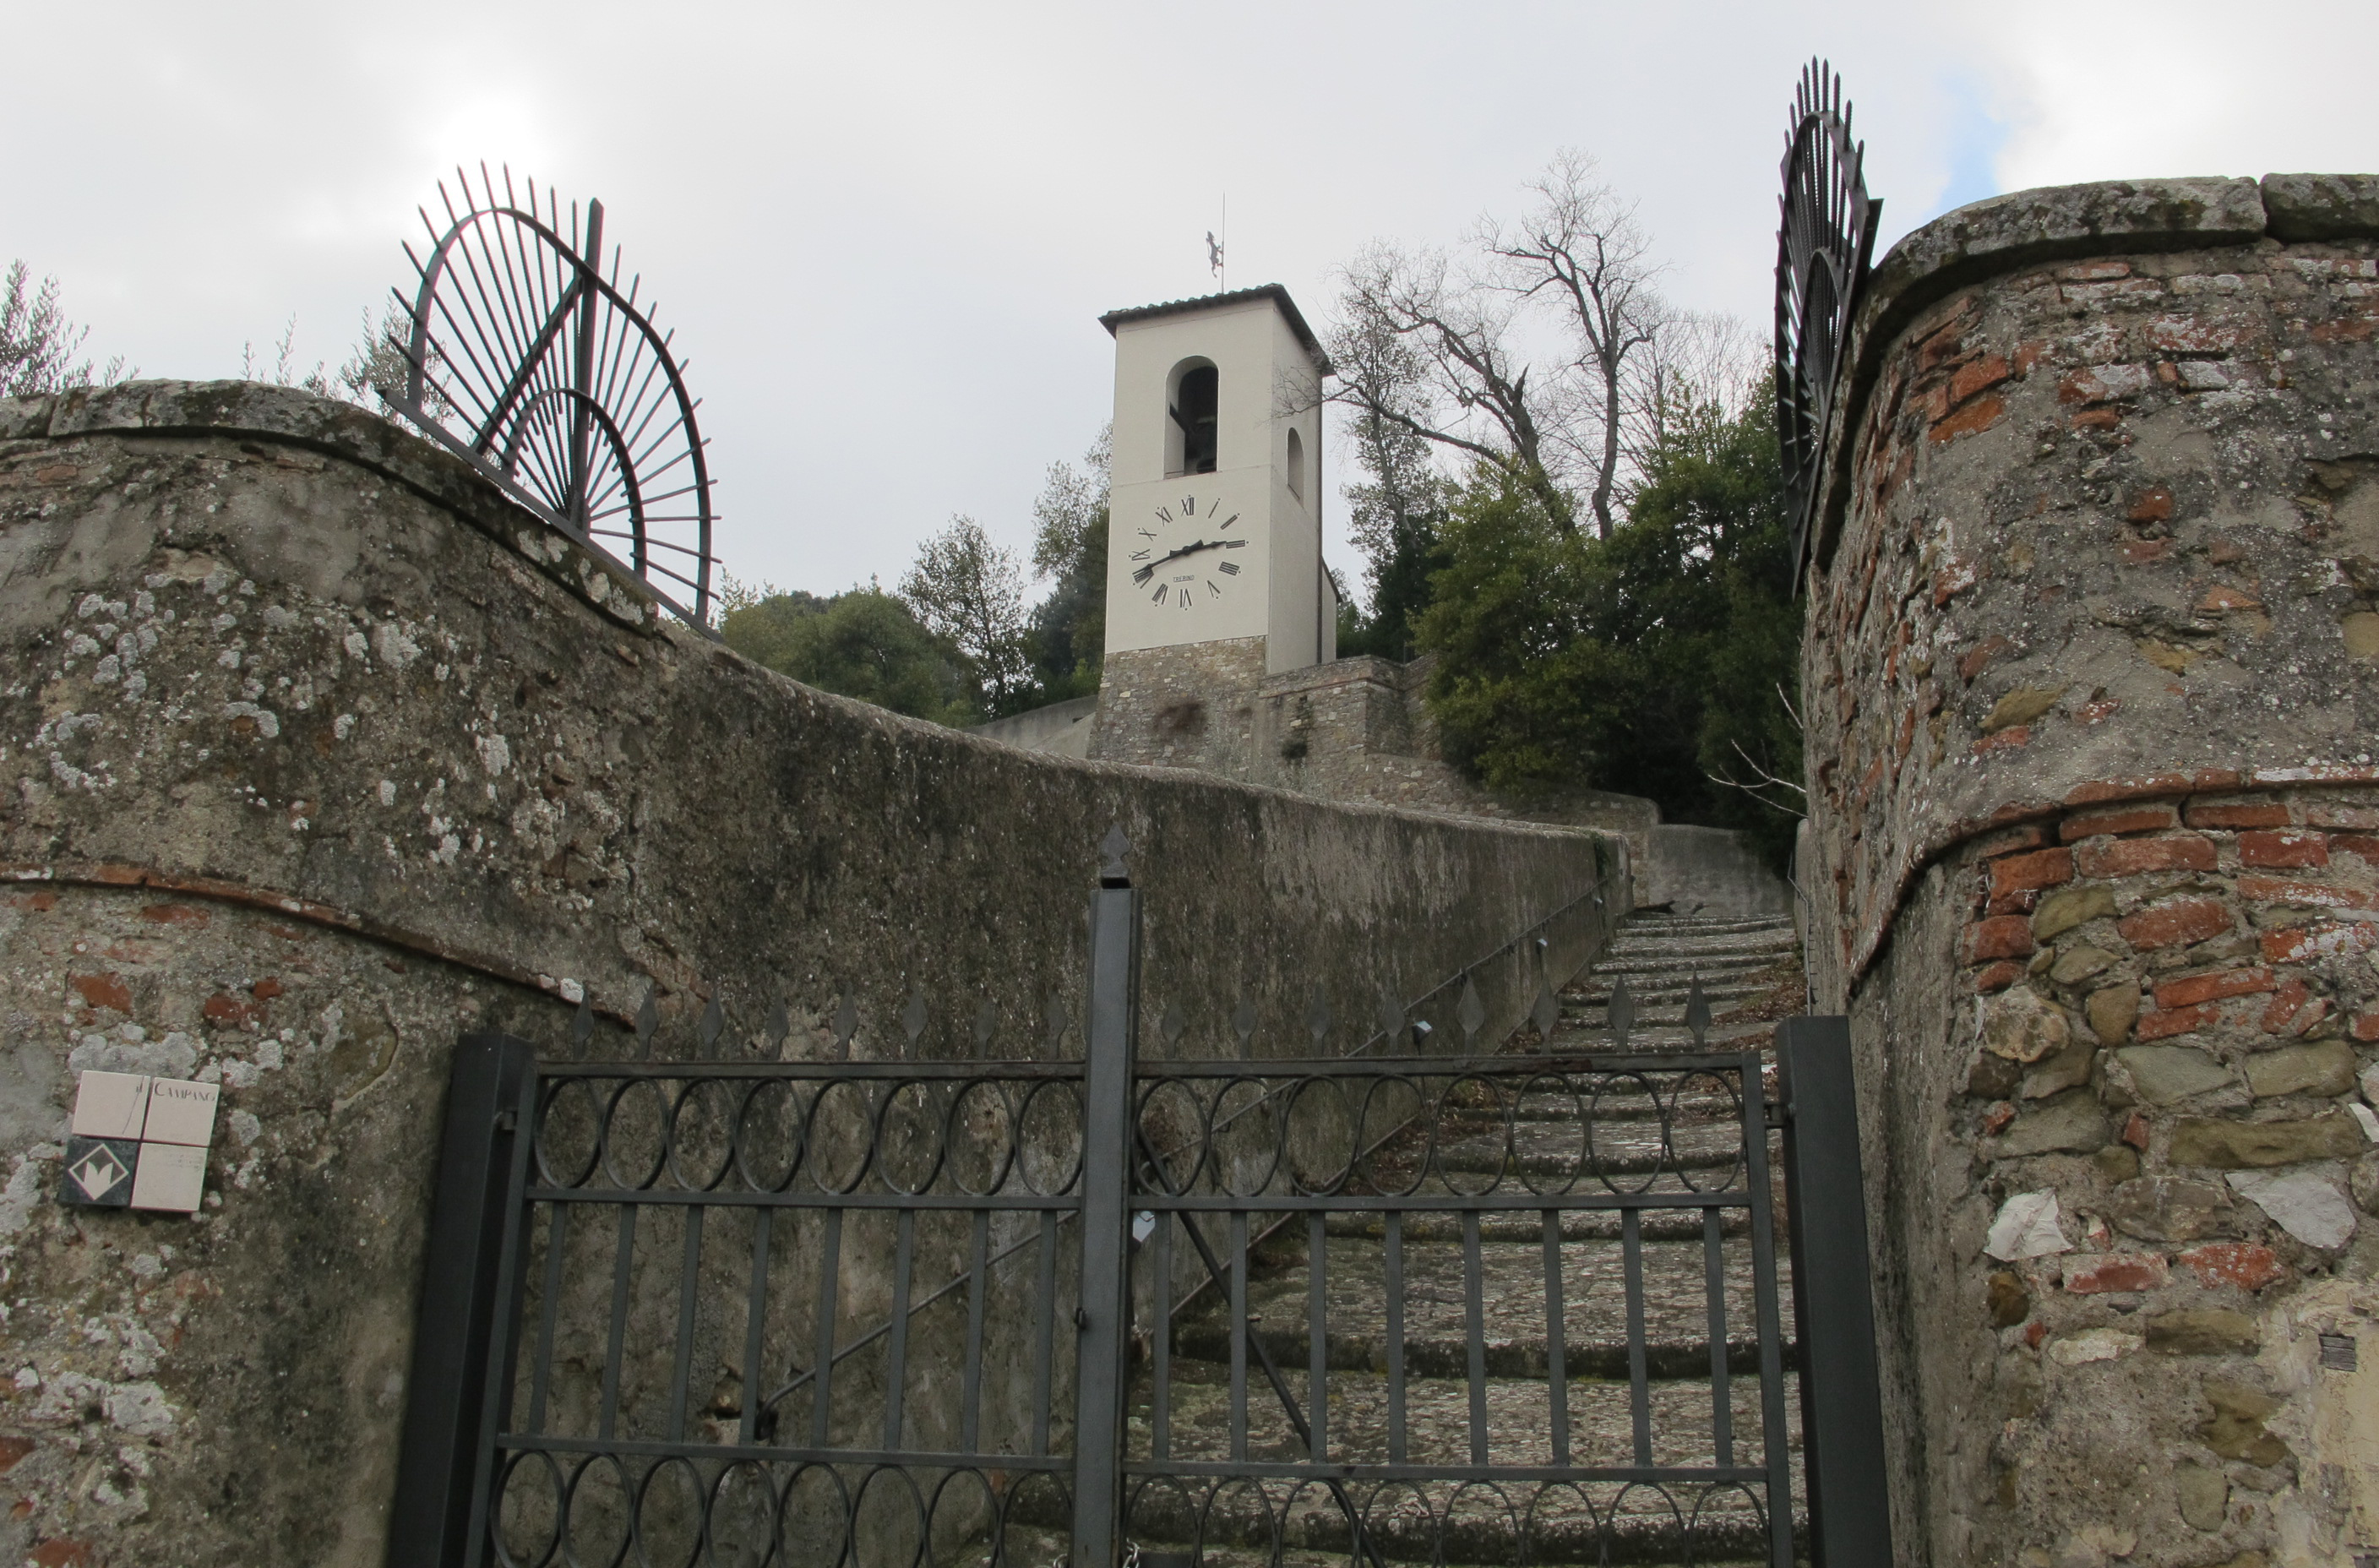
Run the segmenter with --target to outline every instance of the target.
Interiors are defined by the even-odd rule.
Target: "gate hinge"
[[[516,1109],[508,1107],[498,1112],[493,1122],[494,1129],[500,1133],[510,1134],[516,1129],[518,1123]]]
[[[1763,1102],[1767,1127],[1770,1130],[1783,1130],[1793,1120],[1793,1110],[1789,1102],[1779,1100]]]

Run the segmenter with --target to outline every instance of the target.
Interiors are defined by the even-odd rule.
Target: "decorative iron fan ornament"
[[[1820,465],[1833,421],[1840,356],[1869,266],[1880,201],[1868,199],[1863,181],[1864,146],[1852,140],[1850,106],[1843,101],[1841,77],[1825,62],[1814,59],[1803,71],[1793,106],[1784,158],[1777,270],[1775,351],[1779,433],[1793,531],[1793,558],[1796,590],[1811,548]]]
[[[673,613],[706,631],[713,593],[711,480],[682,362],[637,300],[640,277],[620,289],[618,247],[603,273],[603,204],[569,204],[566,218],[554,192],[527,180],[522,200],[507,167],[499,184],[482,164],[478,190],[458,167],[456,195],[441,183],[443,225],[421,210],[431,242],[426,259],[405,247],[419,278],[416,296],[395,296],[410,324],[403,384],[382,394],[413,425],[470,463],[550,525],[635,573]]]

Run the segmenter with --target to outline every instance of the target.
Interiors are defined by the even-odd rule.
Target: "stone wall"
[[[1528,799],[1509,798],[1481,788],[1443,759],[1436,725],[1423,698],[1431,659],[1404,663],[1362,655],[1265,676],[1263,638],[1250,638],[1117,652],[1107,658],[1090,755],[1108,760],[1188,767],[1330,800],[1359,802],[1427,812],[1596,828],[1625,836],[1637,868],[1648,867],[1660,810],[1649,800],[1600,790],[1575,790]],[[1644,898],[1649,882],[1638,874],[1636,895]]]
[[[1321,985],[1350,1046],[1369,1032],[1383,982],[1410,996],[1626,865],[1615,838],[1328,804],[1218,779],[1035,756],[798,687],[655,613],[635,585],[513,508],[465,466],[379,419],[296,392],[240,383],[150,383],[0,406],[0,1273],[9,1381],[0,1382],[0,1560],[63,1563],[379,1562],[448,1054],[463,1030],[506,1029],[560,1055],[582,995],[598,1017],[589,1055],[614,1055],[648,989],[673,1039],[716,997],[731,1050],[756,1050],[772,1004],[791,1007],[791,1054],[819,1051],[839,996],[856,1002],[860,1055],[888,1054],[912,989],[929,995],[924,1054],[972,1052],[976,1003],[992,1004],[997,1052],[1039,1052],[1051,993],[1077,995],[1097,838],[1120,821],[1149,909],[1143,1002],[1180,1007],[1183,1053],[1237,1047],[1226,1019],[1243,985],[1263,1015],[1260,1051],[1306,1050],[1306,1003]],[[93,1066],[196,1076],[225,1086],[206,1210],[192,1221],[54,1203],[74,1071]],[[1498,1025],[1516,1020],[1536,977],[1503,967],[1485,977]],[[1574,969],[1598,930],[1570,920],[1551,962]]]
[[[2341,1563],[2379,1548],[2379,1161],[2357,1080],[2379,1064],[2379,180],[2283,177],[2107,185],[2020,193],[1962,210],[1908,236],[1878,268],[1856,322],[1807,594],[1810,957],[1821,1010],[1849,1011],[1862,1074],[1899,1536],[1908,1562],[2018,1564]]]

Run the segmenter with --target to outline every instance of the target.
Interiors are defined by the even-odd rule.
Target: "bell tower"
[[[1271,285],[1107,313],[1100,319],[1116,341],[1116,363],[1106,622],[1107,681],[1159,678],[1169,686],[1191,672],[1159,651],[1177,650],[1216,681],[1247,681],[1334,658],[1336,599],[1321,561],[1321,384],[1332,367],[1284,286]]]

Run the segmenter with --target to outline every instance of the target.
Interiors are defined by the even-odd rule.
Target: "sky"
[[[1,0],[15,71],[0,107],[0,255],[56,279],[91,352],[159,377],[233,377],[291,330],[297,368],[340,362],[409,266],[400,249],[458,163],[498,165],[606,206],[608,227],[685,356],[715,476],[719,554],[739,578],[824,592],[901,574],[921,541],[962,512],[1023,551],[1047,465],[1080,455],[1110,413],[1112,344],[1095,319],[1106,309],[1213,292],[1204,235],[1226,229],[1230,284],[1284,283],[1317,324],[1330,314],[1335,270],[1372,239],[1449,245],[1479,215],[1519,211],[1524,182],[1564,146],[1589,151],[1654,237],[1671,298],[1769,331],[1778,162],[1797,70],[1821,54],[1844,74],[1885,243],[1961,203],[2034,186],[2122,177],[2379,169],[2368,71],[2379,45],[2379,6],[2343,3],[2081,7],[2035,0],[1977,6],[1245,0],[1157,4],[731,4],[53,5]],[[1352,582],[1361,567],[1331,497],[1329,559]]]

